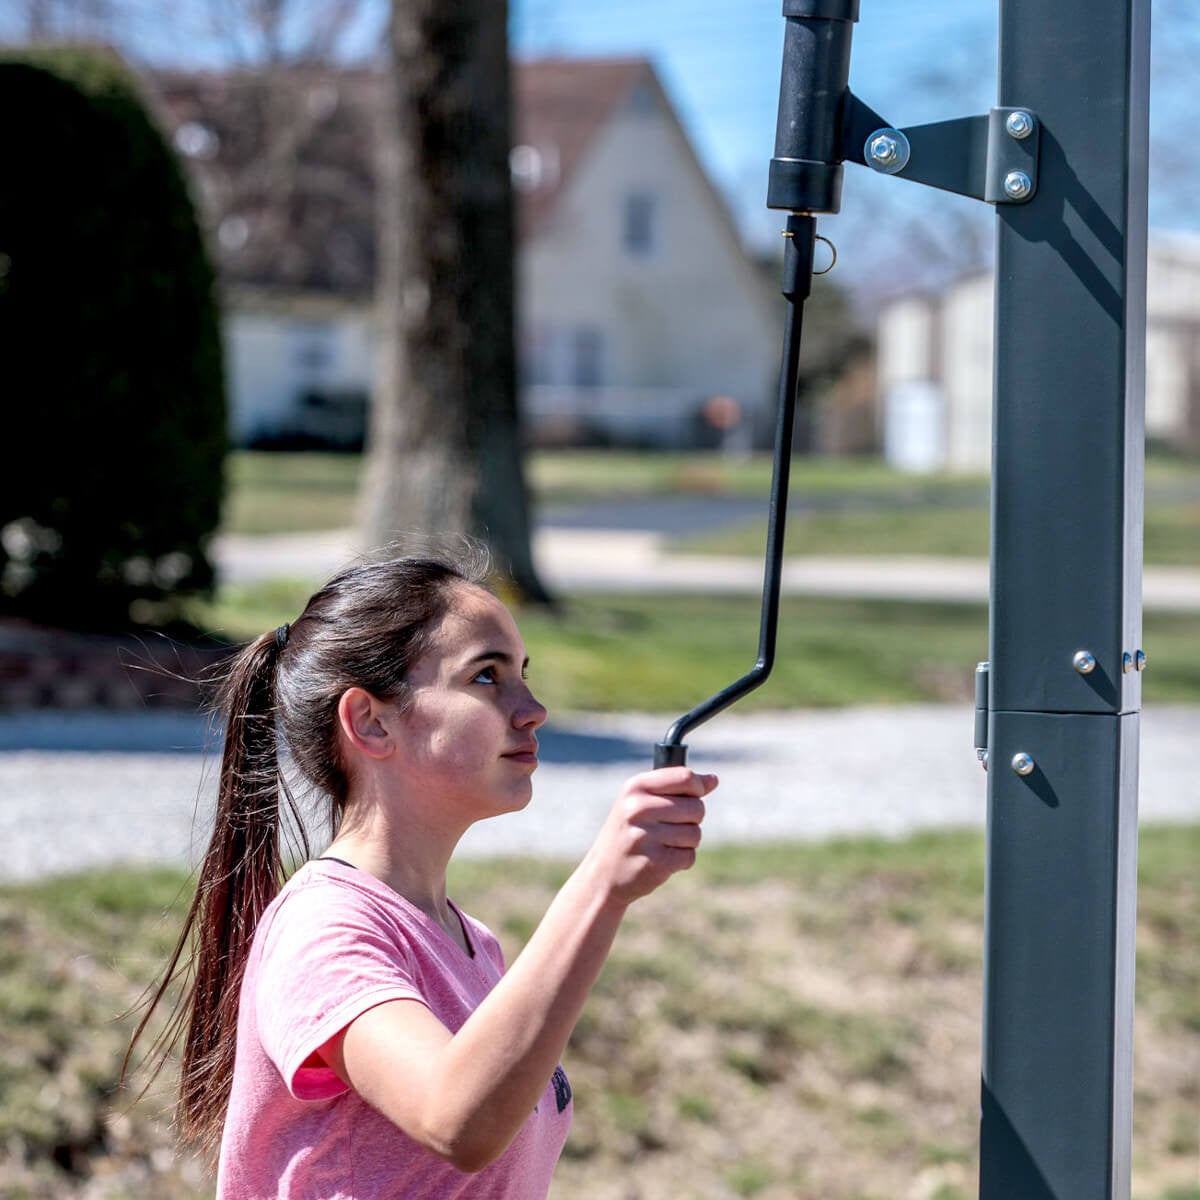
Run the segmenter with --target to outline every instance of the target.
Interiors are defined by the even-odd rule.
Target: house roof
[[[189,165],[224,280],[238,284],[366,295],[372,290],[375,262],[374,223],[375,199],[374,121],[382,95],[382,76],[374,70],[298,65],[273,70],[159,71],[148,79],[161,117]],[[523,238],[538,236],[597,135],[643,84],[661,92],[648,59],[546,59],[516,62],[512,75],[514,167],[519,232]]]
[[[372,289],[375,264],[375,176],[373,127],[380,89],[376,72],[291,64],[271,70],[157,71],[147,79],[161,118],[187,165],[224,283],[366,296]]]
[[[513,117],[514,147],[531,147],[540,157],[539,170],[526,186],[521,186],[519,173],[517,190],[521,233],[527,235],[536,234],[546,221],[594,138],[622,106],[629,102],[637,85],[653,78],[653,68],[646,59],[580,59],[554,58],[517,63],[513,75],[514,112]]]

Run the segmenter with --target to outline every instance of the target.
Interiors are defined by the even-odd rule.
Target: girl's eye
[[[471,682],[479,682],[489,684],[495,684],[496,682],[494,667],[489,666],[480,670]]]

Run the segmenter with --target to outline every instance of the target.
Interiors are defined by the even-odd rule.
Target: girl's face
[[[528,661],[524,644],[509,610],[490,593],[470,585],[457,588],[447,613],[433,630],[431,647],[410,670],[411,701],[396,722],[401,751],[397,760],[406,784],[431,805],[431,811],[466,828],[474,820],[523,808],[533,795],[531,777],[538,763],[536,732],[548,714],[530,691],[524,678]]]

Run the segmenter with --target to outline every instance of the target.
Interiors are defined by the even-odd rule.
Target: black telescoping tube
[[[764,583],[757,662],[749,672],[675,721],[661,742],[655,745],[654,767],[686,764],[686,745],[681,741],[689,731],[719,713],[764,682],[772,669],[775,653],[781,583],[788,489],[798,380],[798,363],[804,301],[810,294],[816,219],[810,214],[793,214],[787,218],[782,290],[788,302],[781,367],[772,481],[769,506]]]
[[[768,208],[810,213],[836,213],[840,208],[843,168],[842,126],[851,97],[848,86],[853,25],[858,19],[859,0],[784,0],[785,34],[774,154],[769,169],[767,200]]]

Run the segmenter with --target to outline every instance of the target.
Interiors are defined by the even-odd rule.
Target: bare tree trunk
[[[528,505],[521,462],[514,325],[514,215],[509,173],[509,78],[506,4],[501,0],[392,0],[389,76],[380,132],[379,191],[380,260],[377,305],[381,342],[380,367],[373,398],[362,512],[364,540],[372,549],[408,534],[474,534],[484,539],[522,598],[545,603],[549,598],[532,565]]]

